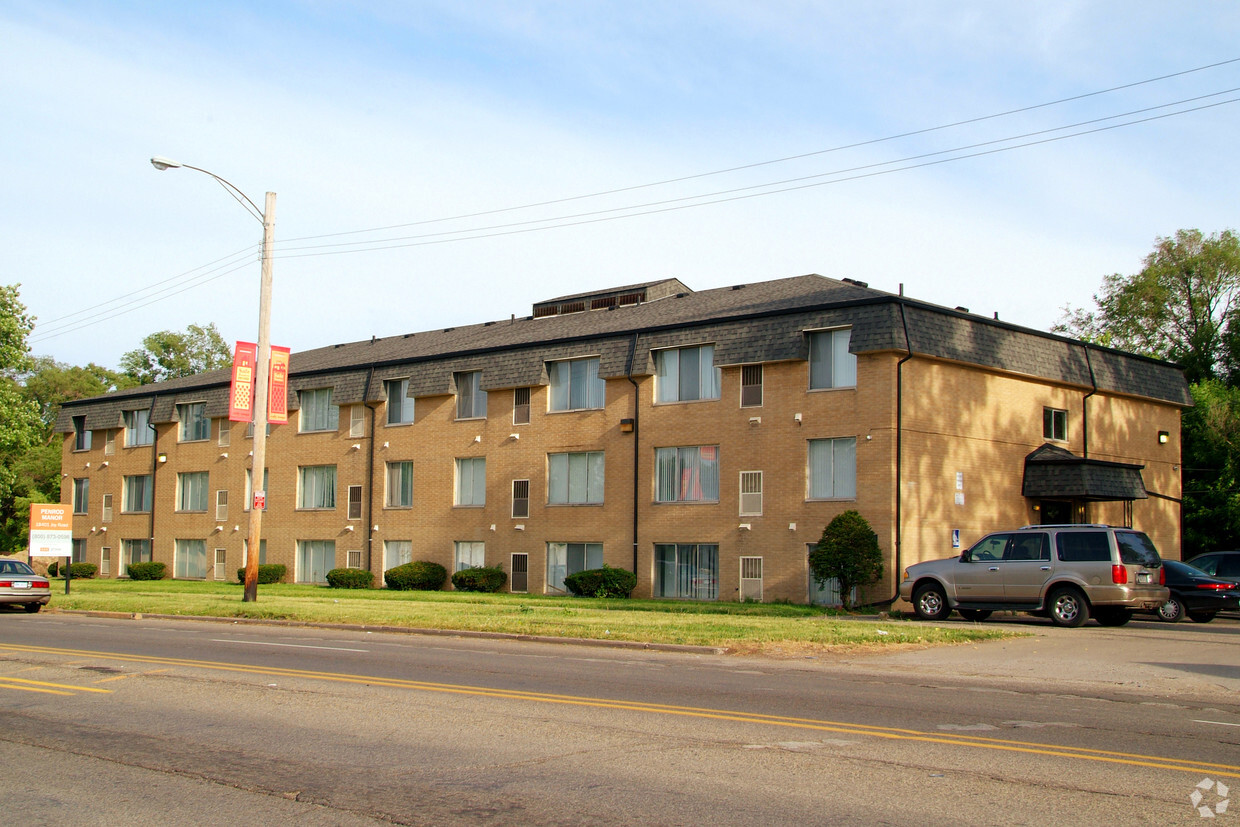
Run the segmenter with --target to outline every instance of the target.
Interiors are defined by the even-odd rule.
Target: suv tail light
[[[1159,566],[1159,585],[1166,585],[1166,566]]]
[[[1128,577],[1127,568],[1123,565],[1112,565],[1112,579],[1114,584],[1122,585],[1127,583]]]

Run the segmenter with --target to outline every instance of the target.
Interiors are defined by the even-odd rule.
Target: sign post
[[[70,575],[69,570],[72,560],[72,514],[68,505],[61,504],[31,503],[29,522],[30,526],[28,555],[32,560],[34,556],[47,557],[65,557],[66,595],[70,590]]]

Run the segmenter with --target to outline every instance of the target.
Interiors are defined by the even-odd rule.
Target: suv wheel
[[[1183,603],[1175,597],[1173,595],[1169,600],[1158,608],[1156,613],[1159,620],[1172,623],[1180,621],[1184,617],[1185,611]]]
[[[927,583],[918,587],[914,593],[913,598],[914,608],[917,616],[925,620],[938,621],[946,619],[951,610],[942,587],[936,583]]]
[[[1070,587],[1058,587],[1051,592],[1048,598],[1048,607],[1050,618],[1054,624],[1063,627],[1079,627],[1089,619],[1089,607],[1083,595],[1077,589]]]

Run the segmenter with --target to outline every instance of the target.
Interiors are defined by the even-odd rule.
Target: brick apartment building
[[[1192,401],[1178,367],[875,290],[859,282],[807,276],[695,292],[673,279],[543,301],[526,317],[318,348],[291,357],[289,423],[270,428],[261,562],[284,564],[297,582],[321,582],[330,568],[350,566],[381,572],[408,560],[435,560],[450,570],[481,564],[502,566],[514,591],[560,594],[566,574],[604,564],[637,572],[637,596],[709,599],[832,600],[810,578],[806,553],[835,514],[855,508],[875,527],[886,560],[885,578],[862,597],[875,601],[892,598],[903,565],[948,555],[991,530],[1040,522],[1099,522],[1133,525],[1148,532],[1166,557],[1180,557],[1180,413]],[[62,500],[74,504],[74,558],[98,564],[101,576],[122,577],[129,562],[157,559],[180,578],[233,579],[244,562],[251,483],[248,425],[228,421],[229,371],[217,371],[64,404],[55,430],[64,434]]]

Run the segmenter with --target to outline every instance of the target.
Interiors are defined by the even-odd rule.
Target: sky
[[[1240,5],[1233,2],[844,2],[705,0],[526,2],[439,0],[96,2],[0,0],[0,284],[16,284],[35,323],[32,354],[113,368],[150,333],[215,323],[227,341],[257,338],[262,224],[208,176],[187,168],[155,171],[148,159],[166,156],[223,177],[262,209],[266,191],[276,195],[271,339],[293,350],[527,315],[535,301],[674,276],[695,291],[814,272],[1047,331],[1070,306],[1087,308],[1108,273],[1135,274],[1157,239],[1183,228],[1236,229],[1240,202]]]

